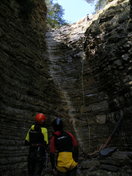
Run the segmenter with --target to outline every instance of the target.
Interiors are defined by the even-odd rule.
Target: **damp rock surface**
[[[111,175],[114,176],[131,176],[131,159],[132,143],[131,130],[132,103],[132,38],[131,1],[125,0],[115,0],[110,3],[103,9],[89,18],[85,18],[71,25],[64,26],[61,28],[47,31],[46,24],[46,7],[42,0],[34,1],[2,0],[0,4],[0,100],[0,151],[0,175],[3,176],[27,175],[27,161],[28,147],[24,147],[24,139],[27,131],[34,120],[34,116],[36,112],[42,112],[46,114],[47,118],[47,125],[50,137],[51,133],[51,121],[57,116],[63,117],[66,130],[71,130],[76,136],[79,143],[80,155],[79,166],[78,170],[80,175],[103,176]],[[112,147],[116,147],[119,149],[109,157],[103,158],[94,153],[107,146]],[[93,158],[86,158],[91,153],[95,154]],[[29,2],[28,6],[22,2]]]

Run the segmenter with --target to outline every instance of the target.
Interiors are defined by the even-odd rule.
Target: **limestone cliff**
[[[63,95],[63,98],[66,103],[66,108],[69,115],[80,144],[82,150],[86,152],[91,152],[100,148],[102,144],[111,142],[111,145],[115,145],[123,149],[131,149],[131,126],[129,125],[131,121],[131,79],[131,39],[130,10],[129,1],[119,0],[115,0],[109,4],[97,14],[83,19],[74,24],[65,26],[57,30],[49,31],[47,35],[47,41],[49,48],[49,58],[51,61],[50,69],[53,74],[54,81],[58,84]],[[112,135],[115,133],[111,141],[107,141],[108,137]]]
[[[0,9],[0,82],[1,83],[0,90],[0,139],[1,143],[0,148],[0,175],[4,176],[13,175],[11,176],[27,174],[27,149],[24,145],[25,134],[33,121],[36,112],[44,112],[47,116],[47,124],[50,133],[50,122],[56,116],[62,117],[67,128],[75,132],[79,143],[81,155],[84,159],[90,153],[100,148],[106,142],[110,142],[110,146],[115,146],[122,150],[132,150],[131,130],[132,100],[132,74],[132,25],[130,5],[129,0],[115,0],[109,4],[97,14],[83,19],[71,25],[67,25],[57,29],[47,31],[46,26],[46,7],[43,0],[36,1],[32,0],[1,0]],[[92,169],[99,168],[103,168],[109,172],[94,172],[90,175],[110,175],[116,176],[116,172],[119,168],[119,174],[122,172],[128,176],[131,171],[128,166],[131,162],[126,153],[120,156],[124,159],[121,164],[116,168],[112,166],[106,166],[114,164],[120,160],[116,153],[113,157],[106,160],[92,162],[86,161],[81,166],[85,171],[78,175],[87,175],[88,164],[91,164]],[[111,141],[107,141],[108,137],[114,133],[112,132],[116,132]],[[125,164],[125,166],[121,171],[120,168]]]
[[[11,176],[20,175],[24,175],[27,170],[27,147],[24,146],[24,139],[27,131],[31,124],[34,120],[34,116],[37,112],[41,112],[45,113],[50,121],[50,114],[55,114],[55,110],[57,106],[60,101],[58,93],[48,72],[48,62],[49,62],[47,57],[45,40],[44,38],[46,30],[46,24],[45,19],[47,10],[45,5],[43,1],[41,0],[34,1],[28,0],[21,1],[17,0],[2,0],[0,3],[0,85],[0,132],[0,176],[13,175]],[[51,101],[50,95],[53,99]]]
[[[97,142],[106,140],[108,136],[113,134],[112,133],[118,124],[120,126],[112,139],[111,145],[115,145],[119,148],[130,150],[131,148],[131,127],[130,125],[131,121],[132,103],[131,105],[132,97],[131,93],[132,87],[132,79],[131,74],[132,66],[131,64],[132,60],[131,56],[132,52],[132,29],[129,24],[130,20],[130,10],[129,1],[124,1],[120,0],[118,1],[114,1],[99,13],[98,19],[92,22],[91,26],[87,30],[85,35],[86,35],[85,49],[86,53],[86,64],[84,70],[84,83],[85,81],[87,95],[85,101],[87,108],[86,112],[91,120],[93,119],[95,120],[94,127],[96,130],[96,135],[92,134],[93,141],[93,145],[95,141]],[[89,92],[94,95],[92,97],[94,98],[92,103],[94,110],[89,103],[90,98],[88,97]],[[92,82],[92,89],[87,92],[88,88],[88,82]],[[92,75],[91,79],[87,76],[90,74]],[[87,68],[91,69],[88,74]],[[90,127],[94,126],[91,122]],[[93,127],[92,129],[92,133],[94,133]],[[103,125],[104,123],[105,127]]]

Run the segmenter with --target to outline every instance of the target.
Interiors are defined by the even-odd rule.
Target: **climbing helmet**
[[[36,122],[40,123],[44,123],[46,119],[46,116],[42,113],[38,113],[37,115],[36,113],[35,120]]]

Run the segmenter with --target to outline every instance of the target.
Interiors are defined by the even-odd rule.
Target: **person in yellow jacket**
[[[31,147],[29,147],[28,164],[28,170],[29,176],[41,176],[42,171],[44,167],[44,165],[46,161],[46,153],[48,142],[48,132],[46,126],[45,128],[45,124],[46,116],[42,113],[38,113],[35,117],[35,124],[32,125],[28,131],[25,140],[25,145],[29,145]]]
[[[63,123],[61,119],[62,118],[56,118],[52,123],[52,124],[54,131],[52,136],[50,140],[50,157],[53,173],[54,175],[59,176],[75,176],[76,174],[77,167],[78,163],[78,144],[76,139],[72,134],[72,133],[63,130]],[[57,156],[56,158],[56,154],[57,152]]]

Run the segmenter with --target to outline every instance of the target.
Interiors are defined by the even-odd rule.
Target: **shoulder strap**
[[[71,135],[72,141],[73,146],[78,146],[78,143],[75,137],[69,132],[66,133],[69,134],[70,137]]]
[[[39,124],[35,124],[34,126],[34,130],[40,132],[41,134],[41,126]]]

